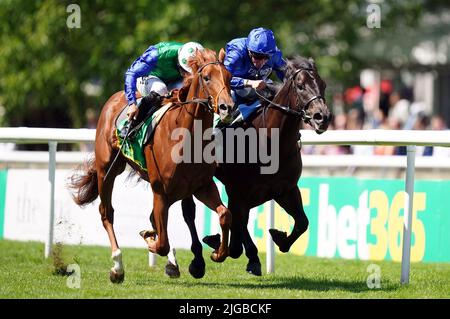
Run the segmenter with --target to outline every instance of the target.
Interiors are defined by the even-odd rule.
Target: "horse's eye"
[[[207,75],[206,75],[204,76],[203,77],[204,81],[208,82],[210,79],[211,78]]]
[[[305,89],[305,85],[303,84],[299,84],[301,85],[298,85],[299,90],[302,91]]]

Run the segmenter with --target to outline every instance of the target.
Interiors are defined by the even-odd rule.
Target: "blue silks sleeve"
[[[128,104],[136,103],[136,84],[137,78],[148,75],[156,66],[158,59],[158,51],[156,47],[151,46],[137,59],[136,59],[126,72],[125,75],[125,93]]]
[[[232,75],[236,74],[238,69],[242,68],[242,60],[241,56],[239,52],[235,50],[231,50],[227,52],[224,62],[224,64],[227,69]],[[230,83],[231,89],[235,90],[236,89],[240,89],[244,87],[244,79],[236,76],[233,76]]]

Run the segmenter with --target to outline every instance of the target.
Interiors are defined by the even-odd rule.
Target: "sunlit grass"
[[[192,255],[190,251],[179,250],[177,255],[181,270],[181,278],[171,279],[164,275],[165,258],[158,258],[157,267],[148,268],[148,252],[144,249],[122,248],[125,267],[125,280],[123,284],[112,284],[109,280],[109,270],[112,266],[109,249],[104,247],[80,246],[62,246],[62,261],[66,264],[79,264],[81,271],[81,289],[71,289],[66,285],[70,277],[55,274],[55,268],[51,260],[45,260],[43,256],[44,244],[32,242],[17,242],[2,240],[0,244],[0,298],[156,298],[160,299],[195,298],[207,299],[216,298],[296,299],[303,298],[450,298],[450,264],[416,263],[411,265],[411,284],[404,286],[400,285],[400,264],[391,262],[378,262],[302,257],[286,254],[276,256],[275,273],[256,277],[244,272],[247,261],[245,255],[237,260],[229,259],[219,265],[209,259],[210,250],[205,247],[206,273],[204,278],[198,280],[191,277],[188,268]],[[379,265],[381,272],[381,289],[368,289],[367,279],[370,274],[366,268],[372,263]],[[261,258],[264,273],[265,255],[261,254]]]

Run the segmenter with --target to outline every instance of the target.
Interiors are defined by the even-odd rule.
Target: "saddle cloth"
[[[162,106],[154,112],[152,109],[142,122],[131,128],[128,138],[124,140],[124,136],[123,132],[124,128],[128,126],[128,120],[126,114],[129,106],[126,106],[116,120],[116,130],[115,132],[118,140],[118,144],[121,149],[122,154],[129,159],[136,163],[139,167],[145,171],[147,171],[146,163],[144,153],[144,146],[150,141],[157,126],[167,111],[172,106],[172,102]]]
[[[261,102],[258,100],[255,101],[250,103],[246,103],[240,104],[238,106],[239,110],[242,115],[244,121],[245,121],[261,106]]]

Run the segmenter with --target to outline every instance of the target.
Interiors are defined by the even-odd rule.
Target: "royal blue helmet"
[[[276,52],[276,43],[274,35],[271,30],[260,27],[252,30],[249,34],[246,41],[246,45],[248,50],[255,53],[260,54],[266,55],[270,56]]]

